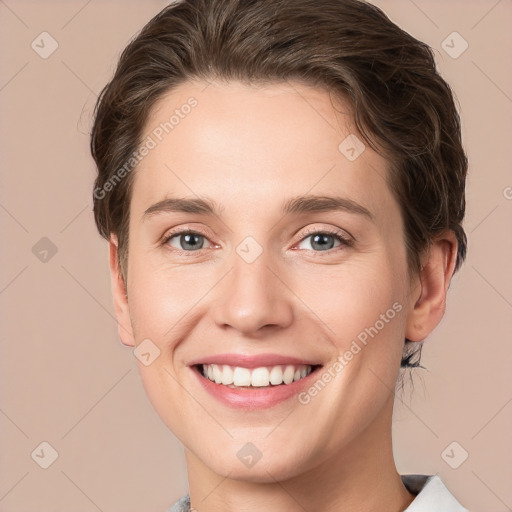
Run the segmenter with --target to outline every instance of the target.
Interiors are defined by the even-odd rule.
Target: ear
[[[111,288],[113,297],[115,313],[118,324],[118,334],[123,344],[129,346],[135,346],[133,332],[129,312],[126,286],[120,272],[118,253],[118,243],[116,235],[111,235],[109,242],[109,258],[111,281]]]
[[[456,263],[458,246],[455,234],[451,231],[447,231],[435,239],[430,247],[419,277],[419,285],[416,281],[414,289],[415,296],[419,296],[407,319],[405,337],[411,341],[423,341],[434,329],[438,325],[445,313],[446,301],[446,296]],[[418,285],[421,290],[418,294]]]

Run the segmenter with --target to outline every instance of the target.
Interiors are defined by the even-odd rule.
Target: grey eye
[[[187,251],[194,251],[202,249],[204,245],[205,237],[199,233],[191,232],[185,232],[172,235],[168,238],[166,242],[173,247],[177,249]]]
[[[319,233],[314,233],[307,236],[300,242],[299,246],[301,249],[300,244],[304,243],[309,239],[311,239],[310,245],[312,250],[319,251],[326,251],[331,249],[335,247],[336,240],[340,246],[343,241],[338,235],[334,234],[318,232]],[[310,249],[309,247],[305,247],[305,249]]]

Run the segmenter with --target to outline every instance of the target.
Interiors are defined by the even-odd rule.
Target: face
[[[347,107],[331,99],[329,93],[294,82],[255,87],[233,82],[228,84],[187,82],[162,98],[152,111],[143,137],[149,148],[135,172],[130,214],[126,309],[118,308],[118,318],[128,327],[122,335],[123,342],[151,355],[138,363],[144,387],[158,414],[194,457],[217,474],[254,481],[288,478],[347,453],[359,445],[363,431],[383,436],[390,427],[393,396],[406,330],[406,320],[418,298],[408,278],[402,215],[386,181],[388,163],[368,146],[362,147]],[[202,375],[203,363],[212,380]]]

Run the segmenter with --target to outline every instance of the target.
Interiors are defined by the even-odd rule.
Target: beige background
[[[2,234],[0,277],[0,378],[0,511],[161,512],[188,489],[182,447],[157,416],[146,398],[131,350],[119,343],[113,312],[107,261],[107,244],[96,233],[92,212],[92,186],[95,170],[88,149],[91,112],[96,96],[109,78],[121,50],[146,21],[167,3],[163,1],[52,1],[0,0],[0,49],[1,162],[0,219]],[[512,177],[510,173],[512,92],[511,51],[512,2],[508,0],[440,0],[375,1],[400,26],[436,48],[440,68],[457,93],[461,106],[465,141],[470,159],[465,227],[469,238],[468,260],[452,282],[445,319],[425,344],[422,361],[429,371],[417,370],[414,382],[397,401],[394,426],[394,447],[399,472],[439,474],[453,493],[471,511],[512,511],[512,404],[511,365],[512,252],[511,241]],[[30,47],[33,40],[45,30],[58,42],[58,49],[45,60]],[[47,469],[42,469],[30,455],[45,440],[58,452],[58,459]],[[456,30],[470,45],[456,60],[443,51],[442,41]],[[48,237],[58,251],[44,262],[32,250],[42,237]],[[441,456],[453,440],[457,442],[450,461],[460,462],[465,449],[470,456],[455,470]]]

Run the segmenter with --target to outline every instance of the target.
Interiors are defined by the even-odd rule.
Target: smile
[[[210,396],[230,408],[256,411],[271,408],[283,404],[298,404],[296,400],[290,401],[315,381],[322,365],[290,363],[276,364],[265,366],[258,365],[250,368],[221,363],[197,363],[190,366],[201,388]]]
[[[265,366],[254,368],[249,368],[237,366],[214,364],[197,365],[203,376],[213,382],[232,388],[247,388],[264,387],[284,385],[289,385],[306,377],[315,369],[315,366],[309,365],[285,365]]]

